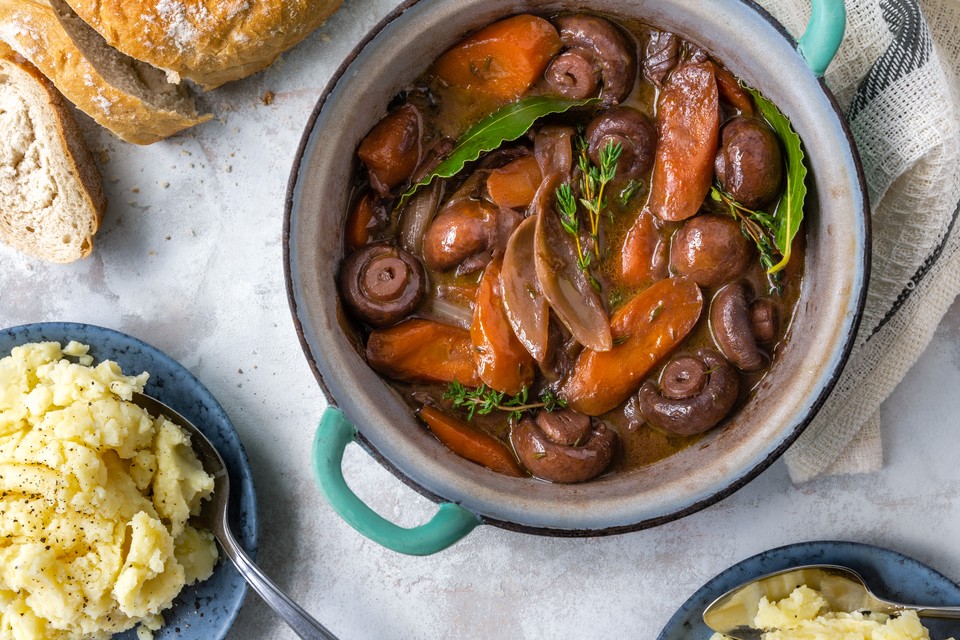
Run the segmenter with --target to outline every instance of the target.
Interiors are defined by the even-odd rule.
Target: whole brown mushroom
[[[680,50],[680,39],[673,33],[662,31],[653,31],[646,46],[643,67],[643,73],[649,80],[659,88],[662,87],[663,82],[667,75],[678,63]]]
[[[689,219],[673,236],[670,253],[671,270],[675,273],[690,277],[700,286],[713,287],[732,280],[747,269],[753,257],[754,249],[742,232],[739,224],[731,217],[708,214],[701,214]]]
[[[572,48],[556,56],[545,72],[545,77],[548,83],[556,89],[562,96],[576,100],[584,99],[596,95],[601,79],[599,69],[594,61],[594,56],[588,51],[578,48]]]
[[[569,49],[584,52],[586,56],[592,56],[594,64],[600,69],[602,88],[600,95],[603,105],[607,106],[620,103],[628,96],[634,85],[637,73],[637,57],[630,42],[624,34],[610,22],[597,16],[582,14],[577,14],[558,17],[553,21],[559,32],[562,44]]]
[[[575,483],[590,480],[602,474],[612,461],[618,440],[616,432],[602,424],[591,429],[591,418],[567,409],[557,412],[540,411],[535,421],[525,417],[511,429],[511,441],[519,459],[529,472],[538,478],[558,483]]]
[[[773,130],[763,122],[754,118],[738,116],[727,122],[721,130],[721,144],[716,156],[714,165],[717,178],[723,188],[741,204],[751,209],[758,209],[772,203],[779,194],[783,178],[783,160],[779,142]]]
[[[495,255],[502,254],[512,233],[522,220],[522,215],[510,209],[499,208],[487,202],[462,197],[451,202],[438,213],[424,234],[422,250],[424,262],[429,268],[444,271],[457,268],[457,273],[469,273],[484,268]]]
[[[772,340],[775,330],[772,302],[768,308],[764,302],[754,306],[755,314],[748,303],[749,293],[746,283],[735,282],[725,286],[718,291],[711,302],[710,313],[710,326],[716,345],[727,359],[741,370],[750,372],[760,370],[768,360],[768,356],[757,343]]]
[[[660,429],[677,435],[690,436],[701,433],[715,426],[729,414],[738,399],[739,383],[737,374],[721,354],[712,349],[704,348],[697,351],[695,356],[683,356],[669,363],[665,368],[659,391],[654,381],[646,381],[640,390],[638,406],[641,414],[648,423]]]
[[[758,342],[762,343],[771,341],[775,338],[778,327],[778,317],[776,307],[770,298],[759,298],[750,305],[750,318],[752,331]]]
[[[383,327],[397,323],[416,309],[424,297],[426,288],[426,275],[420,262],[413,255],[386,242],[381,242],[367,245],[350,254],[341,267],[339,278],[339,286],[343,302],[349,313],[361,321],[375,327]]]

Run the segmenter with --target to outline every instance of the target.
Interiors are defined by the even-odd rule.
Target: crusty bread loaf
[[[100,124],[127,141],[142,144],[149,144],[209,119],[209,115],[198,115],[192,99],[183,87],[168,83],[164,72],[122,54],[108,45],[103,38],[78,17],[63,0],[0,0],[0,38],[52,80],[63,95]]]
[[[70,110],[58,92],[39,71],[4,45],[0,44],[0,197],[0,238],[15,248],[34,257],[60,263],[70,262],[88,255],[92,249],[92,240],[106,207],[101,178],[81,138]]]
[[[342,0],[67,0],[77,13],[106,39],[108,43],[130,56],[194,81],[209,89],[256,72],[270,65],[280,53],[300,42],[321,24],[338,8]]]

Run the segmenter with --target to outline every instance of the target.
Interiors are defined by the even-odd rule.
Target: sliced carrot
[[[391,379],[408,382],[439,383],[459,382],[466,386],[479,386],[482,382],[478,374],[469,330],[424,319],[410,319],[388,328],[372,331],[368,339],[366,349],[368,363],[374,370]]]
[[[719,108],[718,93],[713,64],[708,61],[701,63],[687,63],[677,68],[669,77],[661,93],[658,104],[657,123],[660,135],[651,182],[650,193],[647,205],[651,211],[663,220],[676,221],[687,219],[698,212],[709,190],[714,174],[714,159],[718,148],[719,126]]]
[[[386,208],[382,206],[372,192],[367,191],[359,197],[347,217],[345,225],[344,240],[347,251],[351,252],[369,243],[373,233],[377,228],[385,225],[387,221],[387,213]]]
[[[583,414],[595,416],[615,408],[637,390],[643,380],[658,362],[678,346],[694,327],[702,311],[703,299],[699,288],[691,279],[674,277],[659,281],[635,296],[618,309],[611,318],[611,328],[615,346],[609,351],[601,352],[584,349],[579,356],[570,375],[561,388],[560,396],[567,401],[569,407]]]
[[[513,395],[532,384],[535,373],[535,362],[514,333],[503,304],[500,277],[502,258],[490,263],[484,271],[478,291],[473,320],[470,330],[479,376],[492,389]]]
[[[405,104],[380,120],[360,143],[357,154],[368,170],[371,185],[383,196],[387,195],[391,189],[408,179],[415,169],[421,157],[421,125],[419,112],[413,105]]]
[[[420,417],[427,425],[438,440],[459,456],[502,474],[517,477],[522,477],[527,475],[520,466],[510,450],[504,443],[468,423],[447,414],[431,406],[423,406],[419,413]]]
[[[637,287],[650,284],[655,280],[664,279],[667,275],[668,251],[669,242],[662,237],[655,216],[645,207],[638,215],[636,220],[627,233],[623,241],[619,256],[617,278],[621,283],[631,287]]]
[[[517,159],[502,167],[491,172],[487,180],[487,191],[489,196],[498,206],[506,208],[524,208],[530,205],[542,180],[542,176],[538,163],[533,155],[529,155]]]
[[[741,86],[733,74],[726,68],[715,64],[716,77],[720,99],[738,109],[742,115],[748,116],[752,116],[754,112],[752,101],[750,96]]]
[[[535,16],[522,14],[496,22],[474,33],[440,56],[434,65],[434,72],[442,81],[469,91],[502,99],[513,99],[518,97],[540,78],[552,58],[559,52],[561,45],[559,34],[549,21]]]

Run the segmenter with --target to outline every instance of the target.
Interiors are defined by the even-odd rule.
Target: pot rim
[[[798,438],[818,413],[835,386],[852,352],[865,308],[871,263],[872,230],[866,178],[854,138],[840,105],[822,78],[816,80],[843,132],[845,145],[853,162],[862,205],[863,241],[864,250],[860,261],[863,277],[855,302],[851,306],[855,313],[838,354],[837,366],[823,382],[819,392],[806,414],[772,451],[753,466],[745,469],[724,487],[682,508],[635,523],[598,528],[578,528],[570,529],[529,525],[475,513],[482,523],[517,532],[558,537],[597,537],[643,530],[685,517],[723,500],[743,487],[772,465]],[[346,57],[330,79],[319,97],[304,128],[291,170],[285,198],[282,237],[285,285],[288,303],[298,339],[309,366],[330,406],[338,408],[338,402],[329,389],[307,337],[299,314],[291,264],[291,225],[295,204],[295,194],[308,146],[317,122],[328,100],[349,68],[370,42],[392,23],[414,6],[431,0],[405,0],[368,31]],[[372,457],[403,483],[433,502],[451,502],[448,499],[421,485],[380,452],[358,428],[356,442]],[[797,41],[778,20],[753,0],[735,0],[755,12],[789,43],[798,57]]]

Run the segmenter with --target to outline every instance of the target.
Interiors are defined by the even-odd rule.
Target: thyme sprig
[[[600,259],[599,226],[600,220],[603,210],[607,208],[607,204],[604,192],[607,186],[616,176],[618,160],[622,152],[622,144],[609,141],[600,151],[600,167],[594,165],[589,158],[586,140],[581,136],[578,143],[579,149],[578,161],[581,172],[581,195],[580,202],[587,211],[589,220],[590,234],[594,241],[594,254]]]
[[[607,186],[616,176],[618,159],[622,152],[622,144],[609,142],[600,151],[600,167],[591,163],[587,150],[587,144],[584,137],[580,136],[577,143],[579,150],[578,161],[580,169],[580,189],[581,197],[578,203],[570,183],[563,183],[556,190],[557,209],[563,229],[574,238],[577,254],[577,266],[586,276],[593,289],[600,293],[602,287],[599,281],[590,271],[595,258],[598,263],[602,257],[599,236],[601,214],[608,207],[604,192]],[[585,248],[580,236],[581,221],[577,211],[580,205],[586,210],[592,249]]]
[[[760,255],[760,262],[766,271],[772,292],[778,295],[782,294],[782,273],[778,271],[771,273],[772,268],[780,262],[781,254],[776,245],[775,236],[777,229],[777,223],[774,216],[764,212],[751,210],[738,202],[730,195],[715,184],[711,187],[710,196],[716,202],[724,206],[729,214],[740,223],[742,232],[755,244]]]
[[[569,183],[565,183],[556,188],[557,206],[562,226],[566,232],[574,238],[577,254],[577,266],[582,271],[588,271],[591,263],[591,254],[584,251],[580,238],[580,220],[577,214],[577,205]]]
[[[553,391],[546,389],[539,394],[539,402],[530,402],[528,390],[525,386],[518,394],[511,396],[503,392],[499,392],[482,384],[476,388],[469,388],[454,380],[448,386],[443,398],[451,401],[454,407],[465,410],[469,421],[476,415],[487,415],[497,410],[509,413],[508,419],[520,419],[525,412],[541,408],[549,413],[566,407],[566,402],[557,396]]]

